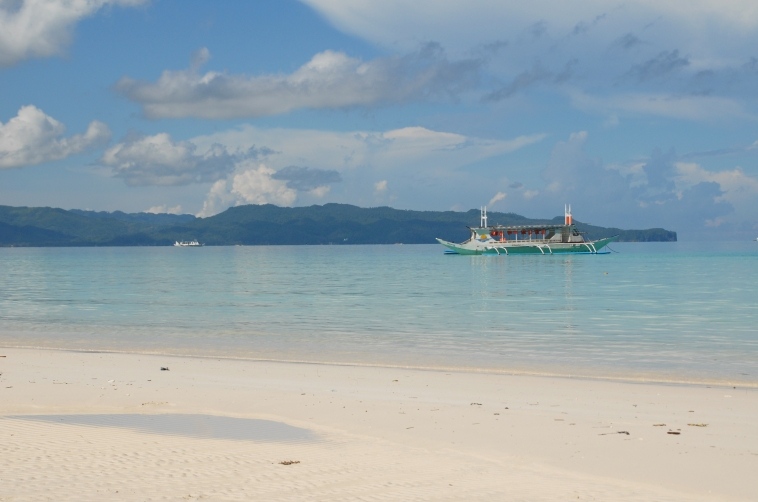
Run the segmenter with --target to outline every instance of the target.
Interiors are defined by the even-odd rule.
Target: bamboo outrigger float
[[[487,224],[487,218],[486,207],[481,209],[481,219],[479,227],[471,228],[471,237],[466,241],[459,244],[450,242],[437,238],[438,242],[447,248],[446,253],[454,254],[471,255],[495,254],[499,255],[520,254],[548,254],[573,253],[596,254],[608,244],[618,238],[618,235],[593,241],[585,239],[582,232],[578,231],[573,222],[570,205],[565,207],[564,220],[564,225],[549,224],[508,226]]]

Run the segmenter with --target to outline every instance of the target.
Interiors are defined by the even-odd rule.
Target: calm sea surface
[[[441,245],[222,247],[186,248],[0,248],[0,346],[103,350],[266,359],[468,369],[600,377],[637,378],[665,381],[728,382],[758,386],[758,242],[708,244],[688,243],[612,244],[615,253],[604,255],[481,257],[444,255]]]

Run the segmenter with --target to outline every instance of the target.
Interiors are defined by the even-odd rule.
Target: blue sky
[[[728,239],[756,238],[758,227],[758,6],[753,0],[639,0],[531,1],[269,0],[234,2],[143,0],[0,0],[0,204],[136,212],[177,212],[208,216],[238,204],[263,203],[297,206],[334,202],[424,210],[466,210],[480,207],[538,217],[555,217],[570,202],[576,219],[600,225],[634,228],[663,227],[678,231],[682,240],[713,236]]]

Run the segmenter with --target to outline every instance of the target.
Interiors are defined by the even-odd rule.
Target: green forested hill
[[[197,239],[208,245],[323,244],[351,244],[434,243],[437,236],[451,241],[463,241],[470,235],[466,227],[479,224],[479,211],[457,212],[410,211],[393,209],[388,207],[364,208],[343,204],[288,208],[268,204],[239,206],[209,218],[197,218],[191,215],[179,215],[90,211],[0,206],[0,246],[103,246],[170,245],[177,240]],[[676,233],[665,229],[626,230],[599,227],[575,222],[591,239],[618,234],[621,241],[676,241]],[[488,222],[506,225],[523,225],[543,223],[562,223],[562,217],[546,220],[529,219],[517,214],[490,212]]]

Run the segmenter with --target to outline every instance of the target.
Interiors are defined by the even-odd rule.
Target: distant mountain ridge
[[[212,217],[198,218],[192,215],[84,211],[52,208],[0,206],[0,246],[158,246],[171,245],[178,240],[196,239],[208,245],[341,244],[409,244],[434,243],[437,236],[451,241],[463,241],[470,235],[467,227],[479,224],[479,211],[473,209],[466,212],[400,210],[387,207],[365,208],[344,204],[331,203],[306,207],[279,207],[271,204],[236,206]],[[642,230],[626,230],[588,225],[575,220],[576,226],[592,239],[619,234],[619,241],[647,242],[677,241],[676,232],[658,228]],[[489,212],[489,222],[507,225],[521,225],[563,223],[562,215],[552,219],[530,219],[514,213]]]

